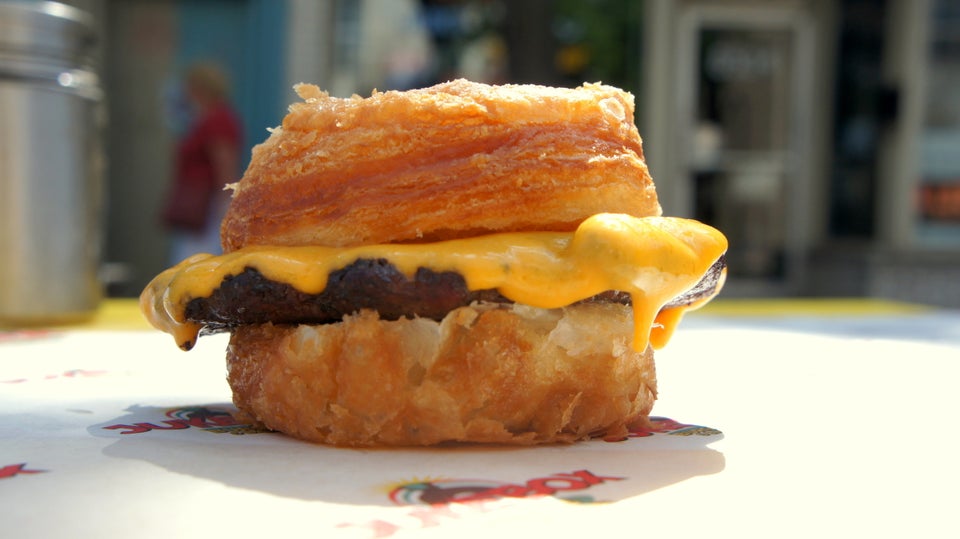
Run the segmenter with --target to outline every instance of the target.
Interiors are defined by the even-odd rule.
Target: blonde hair
[[[206,62],[198,62],[190,66],[187,70],[185,76],[185,81],[188,87],[203,94],[206,97],[212,100],[226,100],[229,96],[230,87],[228,78],[226,74],[220,67],[215,64]]]

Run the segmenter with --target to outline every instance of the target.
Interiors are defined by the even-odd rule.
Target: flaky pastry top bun
[[[660,215],[660,206],[642,154],[641,139],[634,124],[634,96],[614,87],[591,83],[572,90],[531,85],[490,85],[457,80],[420,90],[376,92],[370,97],[334,98],[312,85],[300,84],[295,89],[305,102],[292,105],[281,126],[253,150],[252,160],[241,181],[234,185],[233,199],[220,232],[226,253],[250,245],[325,245],[338,247],[376,243],[437,241],[495,232],[572,230],[585,218],[603,211],[641,216]]]

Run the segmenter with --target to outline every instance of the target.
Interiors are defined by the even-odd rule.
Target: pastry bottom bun
[[[344,446],[414,446],[453,442],[528,444],[568,442],[594,437],[623,437],[632,423],[645,421],[657,396],[653,351],[636,352],[630,345],[633,327],[630,306],[610,303],[582,303],[561,309],[539,309],[518,305],[478,303],[453,310],[440,322],[423,318],[382,321],[374,311],[364,310],[335,324],[288,326],[265,324],[236,328],[228,348],[228,377],[237,407],[259,425],[308,441]]]

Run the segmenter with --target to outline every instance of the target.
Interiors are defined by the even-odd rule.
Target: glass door
[[[681,131],[678,172],[687,185],[687,213],[722,230],[731,241],[727,257],[731,285],[761,287],[760,292],[785,292],[802,267],[801,255],[805,236],[805,215],[809,215],[810,180],[805,167],[810,117],[814,111],[804,91],[805,63],[810,60],[809,41],[799,17],[791,16],[789,10],[719,10],[706,8],[690,10],[681,23],[679,85],[687,91],[678,104]]]

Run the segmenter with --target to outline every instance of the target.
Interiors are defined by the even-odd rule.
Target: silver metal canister
[[[84,12],[55,2],[0,2],[0,326],[48,324],[76,321],[94,314],[103,296],[97,274],[101,257],[103,180],[101,137],[101,92],[98,78],[86,61],[96,38],[91,18]]]

